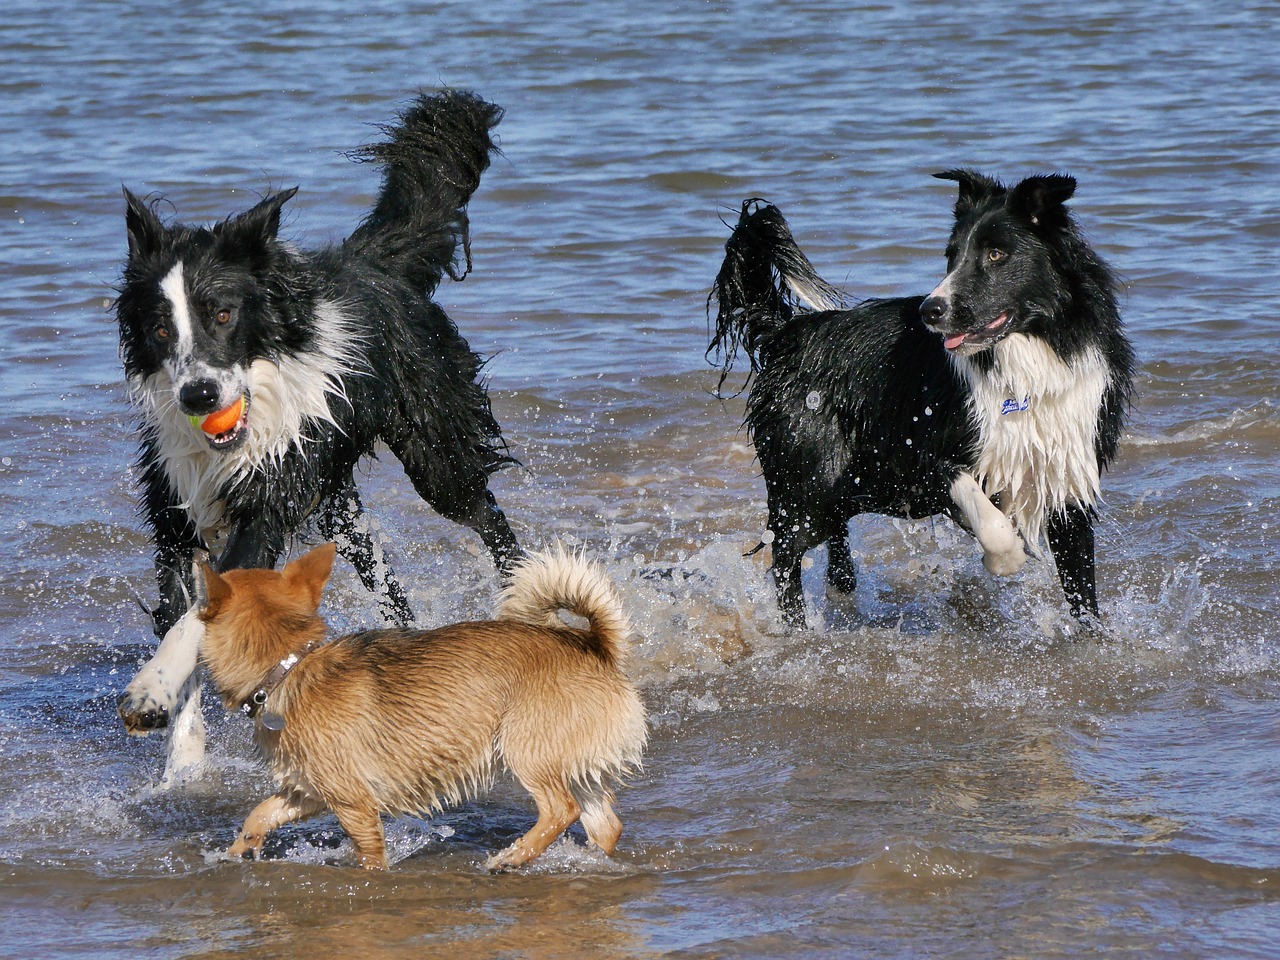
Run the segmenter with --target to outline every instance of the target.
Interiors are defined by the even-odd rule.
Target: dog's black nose
[[[946,298],[939,296],[930,296],[924,300],[920,307],[920,311],[923,322],[927,325],[935,326],[945,321],[949,313],[949,302]]]
[[[205,414],[213,412],[217,409],[219,397],[218,384],[214,380],[202,379],[187,382],[179,389],[179,401],[184,410],[191,414]]]

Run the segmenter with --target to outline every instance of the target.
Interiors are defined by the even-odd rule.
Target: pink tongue
[[[954,334],[945,338],[944,343],[945,348],[949,350],[953,350],[962,344],[966,338],[967,334],[962,333],[958,334]]]

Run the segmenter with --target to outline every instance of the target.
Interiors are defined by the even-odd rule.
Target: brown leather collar
[[[309,642],[297,651],[288,655],[270,670],[258,688],[240,704],[240,710],[251,718],[256,718],[262,710],[271,694],[276,690],[296,665],[309,654],[325,643],[325,638],[320,638]]]

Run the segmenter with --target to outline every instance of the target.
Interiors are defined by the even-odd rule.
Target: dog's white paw
[[[189,611],[167,632],[156,653],[132,680],[117,703],[117,710],[129,734],[144,736],[155,730],[166,728],[177,705],[183,688],[196,669],[203,626],[194,612]]]
[[[1025,564],[1027,557],[1020,541],[1017,541],[1013,549],[1002,551],[985,550],[983,557],[983,563],[986,570],[993,575],[1002,577],[1011,576],[1019,572]]]
[[[126,690],[117,703],[117,710],[128,733],[137,736],[145,736],[156,730],[167,728],[173,705],[171,701],[165,702],[144,685],[137,682],[144,678],[138,677]]]
[[[999,513],[985,522],[980,531],[980,542],[984,550],[983,561],[985,569],[993,575],[1002,577],[1014,575],[1021,570],[1027,559],[1021,538],[1017,534],[1008,518]]]

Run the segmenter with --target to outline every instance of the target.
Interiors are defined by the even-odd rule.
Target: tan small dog
[[[316,613],[336,551],[329,543],[288,564],[282,571],[236,570],[220,575],[205,565],[198,615],[204,626],[202,654],[227,709],[243,709],[255,718],[255,739],[280,788],[251,812],[228,855],[259,854],[267,834],[282,825],[332,810],[353,842],[361,866],[383,870],[387,865],[381,813],[420,813],[461,801],[491,784],[499,757],[534,798],[539,819],[528,833],[487,862],[492,871],[519,866],[538,856],[579,818],[591,843],[611,855],[623,828],[613,809],[612,783],[638,767],[647,735],[643,704],[623,671],[631,630],[613,587],[599,568],[559,548],[531,556],[516,567],[492,621],[462,623],[425,632],[403,629],[365,631],[324,643],[326,624]],[[587,629],[569,628],[556,613],[563,608],[587,619]]]

